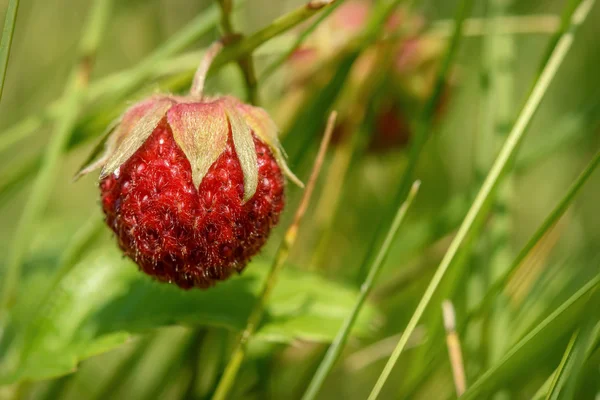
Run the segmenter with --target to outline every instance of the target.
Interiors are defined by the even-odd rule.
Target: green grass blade
[[[59,168],[64,149],[75,125],[89,77],[93,57],[107,24],[113,0],[97,0],[94,4],[80,44],[78,64],[73,69],[64,93],[65,104],[64,113],[56,120],[56,129],[49,142],[45,152],[41,167],[38,173],[31,192],[15,231],[13,241],[9,250],[6,271],[3,279],[2,296],[0,300],[0,315],[4,314],[9,308],[18,285],[22,265],[36,222],[43,210],[52,190],[54,181]]]
[[[251,52],[239,59],[237,63],[239,67],[245,82],[247,98],[250,104],[257,105],[259,102],[259,95],[253,57]],[[223,33],[223,40],[233,37],[236,33],[233,27],[231,15],[233,8],[233,0],[219,0],[219,4],[221,9],[221,29]]]
[[[589,12],[594,0],[590,0],[582,3],[575,11],[571,20],[571,28],[561,36],[537,80],[532,91],[507,139],[494,163],[455,237],[449,247],[409,322],[399,342],[369,396],[369,400],[376,399],[405,347],[408,340],[420,320],[447,271],[457,255],[462,244],[470,239],[473,231],[473,227],[485,217],[484,208],[489,206],[492,196],[502,177],[508,168],[512,159],[524,137],[527,130],[548,88],[572,45],[574,38],[574,29],[580,26]]]
[[[475,176],[478,186],[483,182],[494,158],[508,134],[515,117],[515,87],[516,47],[514,34],[501,33],[502,20],[513,6],[513,0],[489,0],[486,4],[486,33],[482,38],[480,83],[481,97],[481,125],[475,140],[476,144],[473,156],[475,163]],[[513,257],[511,245],[511,235],[515,229],[512,214],[515,205],[513,171],[511,171],[499,186],[494,200],[490,208],[490,217],[485,231],[480,234],[474,257],[477,261],[473,263],[487,266],[475,271],[469,278],[469,285],[487,288],[500,275],[505,271]],[[488,365],[499,359],[508,345],[510,328],[507,322],[511,320],[510,310],[502,299],[496,299],[494,306],[490,309],[482,323],[478,358]],[[467,299],[467,304],[477,304],[481,297]]]
[[[546,396],[546,394],[550,388],[552,384],[555,375],[554,371],[544,382],[539,388],[536,392],[531,398],[531,400],[545,400]]]
[[[546,400],[550,400],[573,399],[575,392],[578,379],[590,354],[599,331],[598,322],[597,318],[587,318],[578,331],[574,333],[566,349],[560,364],[556,371],[550,388],[547,393]],[[593,296],[590,300],[586,308],[590,310],[597,310],[600,305],[600,293],[597,289]]]
[[[466,393],[460,398],[466,400],[485,398],[484,394],[489,392],[509,382],[530,367],[528,363],[532,362],[542,355],[545,349],[574,327],[578,320],[584,316],[585,307],[589,302],[589,297],[600,284],[600,275],[597,275],[580,289],[512,347],[500,361],[487,371],[469,387]]]
[[[565,195],[546,218],[520,251],[515,259],[507,269],[502,276],[498,278],[490,288],[481,302],[475,310],[471,312],[470,319],[478,315],[488,308],[489,305],[499,291],[506,286],[507,282],[511,279],[514,273],[531,251],[540,241],[555,225],[569,207],[592,174],[600,164],[600,150],[597,153],[571,186]]]
[[[10,0],[6,12],[5,21],[2,34],[2,37],[0,41],[0,100],[2,97],[8,63],[17,16],[19,4],[19,0]]]
[[[231,46],[227,47],[217,56],[211,69],[215,69],[249,54],[267,41],[285,32],[319,12],[332,6],[333,0],[327,1],[313,1],[294,10],[273,21],[271,24]]]
[[[365,301],[371,290],[387,257],[390,247],[394,240],[410,206],[417,194],[420,182],[418,181],[413,184],[406,201],[399,208],[382,245],[375,259],[369,268],[369,274],[361,287],[359,296],[350,314],[346,320],[330,346],[303,397],[303,400],[311,400],[315,398],[342,351],[348,339],[351,330]]]
[[[573,357],[573,350],[577,341],[579,335],[579,331],[576,331],[571,337],[564,354],[558,367],[553,376],[546,398],[546,400],[557,400],[561,389],[564,384],[564,377],[567,375],[571,365]]]

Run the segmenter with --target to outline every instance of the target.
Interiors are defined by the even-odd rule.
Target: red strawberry
[[[284,206],[284,180],[282,172],[299,183],[286,166],[278,140],[276,126],[264,110],[244,104],[232,97],[204,98],[201,92],[205,74],[213,52],[199,69],[191,95],[184,97],[159,95],[137,104],[127,110],[107,141],[105,155],[97,162],[85,169],[84,173],[102,165],[100,188],[107,223],[117,236],[120,247],[146,273],[162,281],[172,282],[183,288],[199,287],[206,288],[236,272],[241,272],[249,260],[264,245]]]

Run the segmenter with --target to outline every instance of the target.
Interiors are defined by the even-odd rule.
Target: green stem
[[[571,361],[573,354],[573,350],[577,342],[580,331],[578,330],[572,334],[559,365],[554,373],[550,386],[547,393],[546,400],[557,400],[560,392],[560,386],[561,378],[565,379],[563,374],[568,368],[568,366]]]
[[[489,168],[489,160],[493,159],[508,134],[507,129],[513,120],[514,96],[514,74],[515,53],[513,36],[509,34],[500,34],[502,19],[511,5],[511,0],[490,0],[488,4],[489,13],[488,24],[488,35],[483,37],[481,90],[484,109],[476,156],[476,178],[480,184]],[[501,184],[491,211],[492,215],[487,231],[483,234],[487,245],[480,249],[478,263],[488,266],[474,275],[474,279],[481,278],[482,287],[487,287],[507,268],[513,255],[510,247],[511,225],[511,202],[513,189],[512,176],[508,175]],[[484,364],[493,363],[500,359],[508,343],[510,324],[510,314],[503,299],[497,299],[495,306],[482,325],[482,348],[487,347],[483,353]]]
[[[243,76],[245,81],[248,99],[250,103],[256,105],[258,101],[257,79],[256,77],[253,58],[250,52],[243,57],[239,59],[237,63]],[[221,8],[221,26],[225,35],[225,39],[232,38],[237,35],[233,27],[231,20],[231,13],[233,9],[233,0],[218,0]]]
[[[406,201],[399,208],[388,231],[384,241],[375,259],[369,268],[369,272],[364,282],[361,286],[358,298],[350,314],[346,319],[329,348],[304,395],[302,400],[311,400],[316,397],[326,378],[333,368],[347,341],[352,327],[356,320],[360,311],[373,287],[390,250],[390,247],[394,240],[410,206],[418,191],[420,183],[418,181],[413,184]],[[368,263],[369,259],[367,258],[364,263]]]
[[[485,180],[480,190],[441,262],[400,339],[398,343],[369,396],[369,400],[373,400],[377,398],[406,345],[409,338],[420,320],[462,245],[472,239],[473,228],[481,222],[485,216],[484,210],[488,207],[495,191],[515,154],[549,86],[566,56],[574,40],[574,30],[581,25],[588,13],[592,0],[584,1],[583,5],[574,12],[570,22],[570,29],[561,36],[537,80],[531,93],[519,115],[517,120]]]
[[[80,42],[78,61],[73,70],[65,89],[63,97],[65,106],[61,115],[57,118],[55,131],[50,139],[43,158],[41,168],[38,173],[31,192],[17,226],[11,246],[8,253],[6,272],[3,280],[2,297],[0,301],[0,315],[4,316],[3,321],[17,290],[23,259],[28,250],[30,241],[36,222],[42,213],[52,190],[60,164],[63,153],[75,125],[89,79],[94,56],[107,24],[112,0],[96,0],[91,11],[86,30]]]
[[[10,0],[6,11],[5,20],[0,43],[0,100],[2,97],[5,80],[12,43],[19,4],[19,0]]]
[[[237,60],[250,53],[269,40],[290,29],[314,15],[329,6],[330,7],[333,1],[319,3],[319,6],[311,6],[312,2],[306,5],[301,6],[294,10],[278,18],[266,27],[243,39],[225,48],[223,52],[217,57],[213,66],[212,70],[216,70],[232,61]]]

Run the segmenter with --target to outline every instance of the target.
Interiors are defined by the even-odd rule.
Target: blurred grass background
[[[593,174],[556,227],[548,233],[482,317],[462,324],[494,275],[492,266],[507,267],[600,147],[600,43],[600,6],[596,4],[578,33],[573,46],[545,96],[507,180],[499,193],[502,205],[493,208],[485,226],[465,258],[466,274],[450,276],[455,286],[452,296],[457,312],[468,384],[482,376],[516,342],[600,272],[600,173]],[[446,107],[420,157],[415,175],[421,182],[421,190],[377,280],[370,302],[380,314],[368,333],[351,339],[318,398],[366,398],[408,321],[494,159],[502,139],[482,137],[487,99],[482,89],[482,58],[485,54],[486,36],[469,34],[461,40]],[[114,350],[83,362],[75,374],[17,389],[24,398],[126,398],[131,399],[210,398],[236,335],[222,328],[159,327]],[[408,157],[407,146],[353,157],[337,210],[324,210],[331,215],[331,235],[319,264],[315,265],[315,249],[319,242],[318,200],[330,182],[325,179],[336,150],[334,146],[289,262],[351,288],[358,288],[366,275],[361,266],[385,211],[394,205],[394,196]],[[8,72],[0,109],[0,134],[25,117],[38,114],[49,102],[60,97],[76,56],[77,45],[91,2],[67,0],[21,0]],[[213,3],[207,0],[115,0],[107,30],[98,50],[92,80],[134,66]],[[37,222],[22,275],[27,276],[40,268],[52,269],[75,232],[99,209],[94,175],[73,183],[72,177],[91,149],[93,140],[65,155],[42,218]],[[231,398],[300,398],[327,346],[298,340],[292,346],[255,340]],[[447,399],[455,394],[443,333],[432,328],[441,322],[441,307],[435,303],[415,334],[384,389],[381,398]],[[510,80],[501,82],[512,98],[491,98],[492,107],[506,115],[507,125],[498,129],[507,134],[528,94],[551,37],[546,27],[526,26],[534,32],[509,35]],[[573,331],[584,331],[584,321],[598,325],[600,310],[591,302],[579,321],[543,347],[542,356],[515,366],[513,374],[494,389],[496,399],[530,399],[558,366]],[[304,2],[296,1],[249,0],[235,15],[234,24],[241,32],[252,33]],[[30,185],[26,183],[0,195],[0,254],[7,255]],[[30,137],[0,153],[0,177],[5,178],[14,166],[44,149],[53,126],[47,123]],[[597,399],[600,394],[600,352],[597,341],[577,379],[575,399]],[[453,19],[458,1],[418,0],[414,11],[423,15],[428,30]],[[509,16],[561,16],[563,1],[529,0],[512,2],[506,11]],[[307,178],[319,138],[311,139],[310,146],[299,148],[300,141],[285,135],[283,142],[291,156],[292,168],[303,179]],[[288,91],[285,74],[280,71],[267,84],[259,86],[262,104],[277,117],[290,110],[277,109]],[[243,81],[232,63],[209,81],[209,91],[245,95]],[[289,204],[283,221],[261,258],[272,256],[302,191],[289,185]],[[277,43],[254,55],[258,73],[283,52]],[[201,49],[219,37],[219,29],[213,29],[189,49]],[[485,2],[476,2],[469,19],[486,17]],[[113,243],[105,230],[94,243]],[[373,128],[368,116],[360,131],[369,133]],[[16,390],[13,385],[0,393],[12,398]],[[324,118],[311,122],[322,128]],[[493,398],[490,392],[476,398]],[[362,106],[372,111],[370,101]]]

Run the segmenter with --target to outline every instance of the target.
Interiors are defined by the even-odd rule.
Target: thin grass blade
[[[546,400],[550,400],[573,399],[578,379],[590,354],[599,331],[598,320],[592,317],[582,322],[582,326],[573,334],[553,379],[552,384],[546,395]],[[589,302],[586,308],[593,310],[597,310],[600,305],[600,292],[596,291]]]
[[[418,191],[421,182],[417,181],[413,185],[405,202],[401,204],[391,225],[384,241],[375,259],[369,268],[369,273],[365,281],[361,286],[360,293],[351,313],[346,320],[328,350],[323,360],[319,366],[312,380],[303,397],[303,400],[311,400],[316,397],[326,378],[333,368],[347,341],[351,330],[365,301],[371,290],[388,255],[390,248],[409,209]]]

